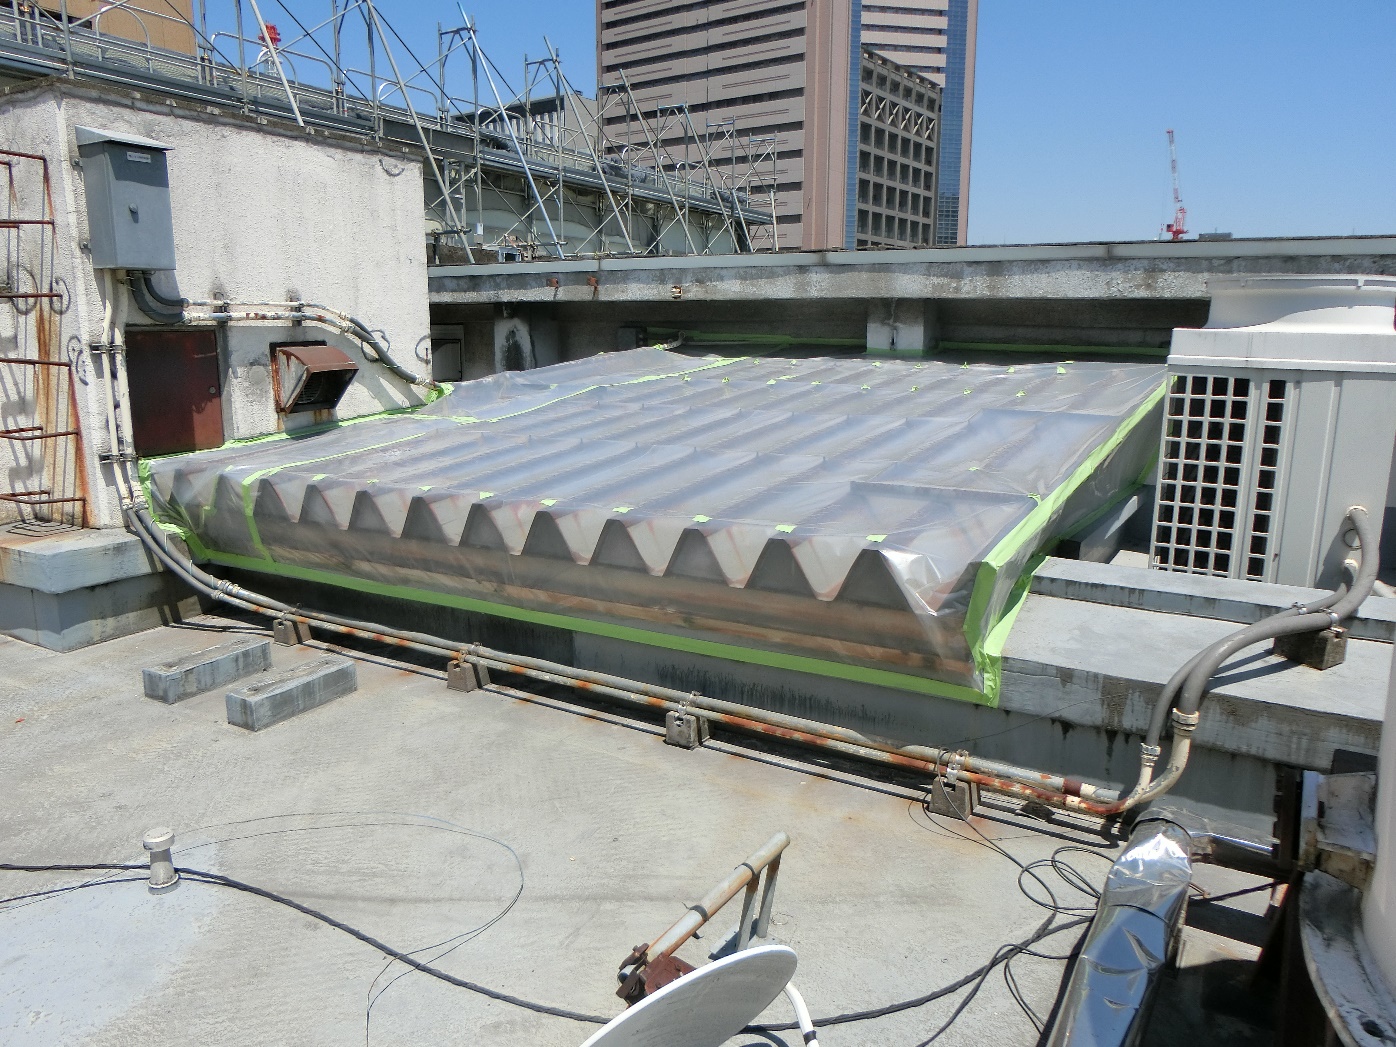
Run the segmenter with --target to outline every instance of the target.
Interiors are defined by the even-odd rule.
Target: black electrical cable
[[[283,905],[354,937],[384,954],[417,970],[450,984],[502,1002],[535,1012],[591,1024],[605,1024],[609,1019],[523,999],[447,973],[414,958],[411,954],[397,949],[354,927],[293,899],[240,880],[204,870],[179,868],[181,881],[200,883],[232,889]],[[0,863],[0,871],[39,872],[64,872],[141,869],[137,866],[105,863],[36,865]],[[105,885],[119,881],[101,880],[73,887]]]
[[[813,1019],[816,1028],[867,1021],[922,1007],[973,985],[969,994],[960,1002],[946,1023],[919,1047],[934,1042],[972,1001],[995,968],[1009,963],[1017,955],[1029,955],[1053,959],[1062,957],[1035,951],[1030,947],[1047,938],[1091,923],[1089,917],[1078,917],[1053,926],[1058,917],[1075,911],[1059,903],[1050,887],[1035,871],[1041,865],[1070,867],[1057,856],[1066,851],[1096,852],[1077,846],[1059,847],[1050,858],[1025,865],[967,821],[967,825],[991,848],[1020,866],[1019,888],[1034,903],[1049,909],[1048,918],[1025,939],[1000,946],[988,962],[948,984],[917,997],[882,1006]],[[218,873],[183,867],[179,868],[182,880],[241,891],[285,906],[352,936],[406,966],[452,985],[536,1013],[592,1024],[605,1024],[609,1019],[520,998],[444,972],[429,963],[415,958],[415,954],[455,942],[456,938],[408,952],[396,949],[361,930],[284,895]],[[145,869],[145,865],[126,863],[101,863],[33,865],[0,863],[0,871],[50,872],[132,871]],[[97,879],[41,893],[59,893],[145,878]],[[758,1033],[790,1031],[800,1028],[796,1022],[750,1025],[743,1032]],[[1021,886],[1024,875],[1037,880],[1054,904],[1044,903]],[[369,812],[328,812],[324,816],[363,816]],[[498,843],[491,837],[454,827],[458,831]],[[281,829],[232,840],[304,829]],[[269,819],[249,819],[221,825],[237,825]],[[354,828],[356,824],[312,827],[317,828]],[[1073,870],[1080,883],[1090,888],[1082,875]],[[1019,1000],[1031,1020],[1035,1014]],[[488,927],[502,917],[502,913],[483,926]],[[1069,884],[1080,889],[1068,876],[1062,876]],[[432,958],[434,963],[447,953]],[[475,930],[456,937],[465,938]]]
[[[1060,856],[1066,853],[1079,852],[1110,860],[1108,855],[1080,845],[1069,845],[1057,848],[1049,858],[1024,863],[996,841],[989,838],[969,820],[970,811],[962,811],[938,778],[932,785],[932,789],[941,788],[941,799],[979,839],[950,829],[953,835],[989,848],[1013,863],[1019,870],[1017,884],[1020,891],[1029,901],[1049,910],[1047,918],[1033,939],[1001,947],[980,971],[971,989],[939,1027],[916,1047],[928,1047],[942,1036],[959,1018],[982,989],[994,967],[1002,965],[1005,984],[1010,995],[1039,1034],[1044,1031],[1046,1022],[1028,1003],[1012,971],[1012,960],[1021,955],[1056,960],[1070,959],[1070,954],[1063,956],[1038,952],[1030,947],[1048,935],[1089,924],[1097,908],[1101,892],[1077,869]],[[1089,906],[1068,906],[1063,904],[1038,870],[1050,869],[1068,886],[1092,900]],[[1027,888],[1027,879],[1035,881],[1047,895],[1045,901]],[[1059,916],[1086,913],[1064,924],[1053,926]],[[929,792],[920,805],[927,816],[932,817]]]

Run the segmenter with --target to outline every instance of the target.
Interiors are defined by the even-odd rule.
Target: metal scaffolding
[[[421,149],[426,170],[426,213],[436,260],[460,261],[605,255],[729,253],[776,249],[773,143],[743,138],[739,168],[731,124],[710,125],[700,133],[682,106],[647,123],[627,85],[604,89],[597,101],[585,97],[569,83],[558,51],[545,39],[546,56],[525,62],[517,90],[482,46],[475,24],[463,11],[456,27],[437,26],[435,53],[423,61],[371,0],[330,0],[327,18],[301,18],[288,0],[197,0],[182,13],[173,0],[115,0],[82,19],[69,14],[67,0],[0,6],[0,69],[144,86],[321,127]],[[647,147],[607,136],[605,115],[623,110]],[[681,125],[685,143],[681,157],[659,149],[658,142]],[[188,52],[151,43],[183,33],[191,42]],[[729,155],[726,166],[713,162],[717,151]],[[772,167],[769,193],[762,172]]]

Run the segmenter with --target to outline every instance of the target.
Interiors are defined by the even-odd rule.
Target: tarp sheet
[[[1089,363],[995,365],[883,360],[695,357],[656,349],[638,349],[464,383],[421,410],[347,422],[309,435],[273,437],[143,464],[156,513],[205,560],[700,653],[993,704],[998,699],[998,651],[1032,558],[1052,539],[1102,511],[1133,487],[1154,460],[1163,372],[1158,365]]]

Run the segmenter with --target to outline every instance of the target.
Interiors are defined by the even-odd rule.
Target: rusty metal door
[[[221,374],[215,332],[208,330],[131,330],[126,333],[126,351],[135,452],[144,457],[219,447],[225,440],[221,404]]]

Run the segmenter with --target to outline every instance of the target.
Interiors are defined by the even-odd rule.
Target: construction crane
[[[1174,241],[1182,240],[1187,234],[1186,223],[1186,209],[1182,202],[1180,193],[1174,131],[1171,127],[1166,133],[1168,141],[1172,184],[1172,192],[1175,212],[1173,221],[1165,226],[1165,230]]]

